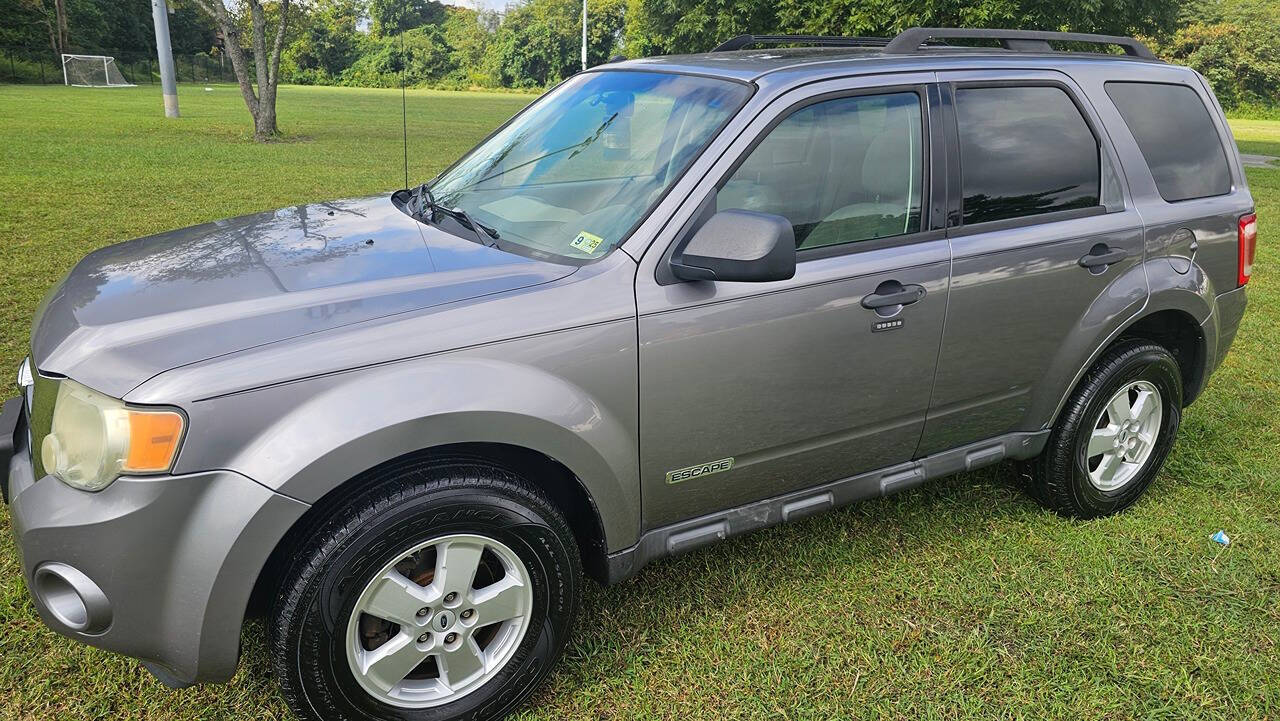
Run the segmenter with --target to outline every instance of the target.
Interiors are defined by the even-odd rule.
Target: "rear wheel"
[[[546,676],[564,646],[580,596],[581,565],[573,535],[561,515],[539,491],[509,471],[465,459],[410,464],[389,470],[320,525],[312,537],[301,542],[273,610],[272,661],[285,698],[300,718],[423,721],[466,721],[501,718],[526,698]]]
[[[1178,363],[1164,347],[1142,340],[1127,340],[1115,345],[1090,369],[1062,411],[1043,453],[1029,465],[1028,491],[1043,505],[1067,517],[1093,518],[1116,513],[1134,503],[1158,473],[1172,447],[1181,418],[1182,380]]]

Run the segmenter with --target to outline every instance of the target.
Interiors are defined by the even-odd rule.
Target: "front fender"
[[[466,351],[398,362],[194,402],[188,406],[192,429],[200,429],[200,439],[190,439],[179,460],[180,468],[224,468],[237,471],[291,498],[312,503],[361,472],[407,453],[449,444],[484,442],[508,444],[539,452],[563,464],[579,479],[595,503],[610,551],[636,543],[640,511],[635,417],[634,328],[623,322]]]

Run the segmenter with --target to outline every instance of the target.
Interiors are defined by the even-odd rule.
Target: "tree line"
[[[706,51],[725,39],[741,33],[784,33],[891,36],[910,26],[997,27],[1094,32],[1140,36],[1165,58],[1194,67],[1211,80],[1220,99],[1228,108],[1280,106],[1280,2],[1271,0],[690,0],[588,0],[589,65],[601,64],[617,54],[629,57]],[[224,4],[231,12],[219,18],[220,0],[171,0],[170,28],[175,53],[236,57],[228,38],[241,49],[249,82],[255,82],[257,65],[275,63],[279,82],[382,87],[504,88],[543,89],[580,70],[581,0],[519,0],[500,12],[423,0],[239,0]],[[103,50],[155,52],[149,0],[0,0],[0,45],[62,52]],[[265,55],[259,59],[253,38],[257,22],[263,22]],[[282,20],[278,57],[273,46]]]

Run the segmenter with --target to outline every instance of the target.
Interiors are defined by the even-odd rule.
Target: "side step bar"
[[[913,488],[931,480],[992,465],[1006,459],[1027,459],[1039,454],[1048,440],[1049,430],[1039,432],[1009,434],[894,466],[870,472],[647,531],[636,545],[608,556],[608,582],[614,583],[630,578],[651,561],[667,556],[677,555],[718,542],[730,537],[812,515],[820,512],[866,499],[889,495]]]

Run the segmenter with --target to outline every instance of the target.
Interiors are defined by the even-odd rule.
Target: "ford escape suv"
[[[212,223],[102,248],[79,262],[40,305],[20,381],[25,395],[6,404],[0,431],[12,522],[27,585],[43,621],[69,638],[136,657],[168,685],[228,680],[237,666],[243,620],[264,615],[273,667],[291,708],[303,719],[491,719],[515,709],[546,676],[568,639],[585,573],[605,583],[630,577],[648,562],[751,530],[1006,460],[1021,461],[1030,494],[1065,517],[1099,518],[1135,503],[1169,454],[1183,413],[1228,351],[1243,313],[1256,240],[1255,210],[1228,127],[1203,77],[1162,62],[1131,38],[1009,31],[913,29],[891,39],[740,36],[710,53],[612,63],[575,75],[544,95],[432,181],[382,197],[320,203]]]

